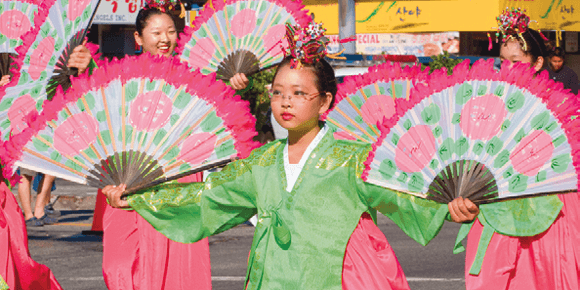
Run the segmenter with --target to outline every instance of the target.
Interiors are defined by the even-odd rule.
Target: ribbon
[[[282,249],[288,249],[291,241],[291,234],[287,225],[279,215],[276,210],[270,210],[262,213],[262,214],[259,218],[254,239],[258,241],[252,246],[251,255],[248,262],[247,279],[246,281],[247,289],[256,289],[260,288],[264,270],[265,255],[266,255],[269,244],[271,234],[273,234],[276,242]]]

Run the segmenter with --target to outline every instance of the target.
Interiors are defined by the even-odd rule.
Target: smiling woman
[[[142,47],[143,52],[148,52],[154,55],[160,55],[171,56],[177,44],[177,32],[175,22],[172,15],[161,11],[157,9],[142,9],[139,13],[136,22],[136,30],[134,34],[137,44]]]
[[[208,240],[204,239],[194,244],[186,244],[174,242],[158,232],[140,216],[135,212],[115,209],[107,205],[103,219],[103,273],[108,289],[143,289],[147,290],[168,289],[211,289],[210,261]],[[136,21],[135,41],[142,47],[143,53],[166,56],[169,62],[177,43],[177,31],[175,21],[171,13],[152,8],[145,8],[139,11]],[[187,182],[201,181],[201,175],[190,178]]]

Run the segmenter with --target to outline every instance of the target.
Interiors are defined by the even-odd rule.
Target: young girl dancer
[[[118,210],[107,205],[103,217],[103,273],[108,289],[149,289],[153,290],[162,289],[211,289],[211,277],[209,247],[208,240],[204,239],[194,244],[185,244],[171,241],[157,231],[134,211]],[[135,41],[142,47],[144,53],[171,57],[177,44],[177,31],[174,19],[171,14],[152,7],[146,7],[139,11],[136,21]],[[201,181],[201,176],[196,174],[191,181]]]
[[[469,274],[470,268],[476,257],[479,244],[484,231],[482,224],[476,220],[468,236],[466,258],[466,288],[470,290],[485,289],[534,290],[580,289],[580,195],[576,193],[557,195],[564,204],[554,223],[544,232],[535,236],[527,237],[514,237],[493,233],[483,260],[480,273],[476,275]],[[541,71],[546,62],[547,50],[542,35],[537,31],[528,28],[526,23],[521,23],[526,17],[523,13],[521,17],[510,17],[510,22],[503,24],[507,27],[512,26],[521,28],[517,33],[507,33],[502,36],[504,40],[500,48],[500,57],[504,62],[517,63],[529,63],[531,68],[537,71]]]
[[[257,213],[258,222],[248,263],[246,289],[409,289],[408,284],[395,256],[381,232],[379,240],[372,240],[370,236],[376,237],[378,229],[370,218],[377,210],[390,217],[410,236],[423,245],[437,234],[439,228],[430,227],[431,221],[444,219],[449,211],[447,206],[399,193],[366,183],[360,178],[371,145],[353,141],[336,140],[328,127],[318,119],[331,107],[337,89],[333,69],[321,56],[311,58],[294,56],[285,58],[278,67],[271,91],[271,108],[276,120],[290,133],[287,139],[277,140],[257,149],[246,159],[233,162],[220,172],[209,175],[205,183],[167,184],[148,189],[125,200],[119,199],[126,186],[108,186],[102,189],[113,207],[131,207],[167,237],[180,242],[192,242],[224,231],[244,222]],[[479,209],[468,200],[457,199],[448,206],[453,219],[459,222],[473,220]],[[309,38],[303,42],[305,47],[320,40],[321,34],[310,34],[304,29]],[[298,46],[289,49],[292,53],[303,48]]]

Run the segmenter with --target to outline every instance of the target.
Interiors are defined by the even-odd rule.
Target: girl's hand
[[[68,67],[74,67],[78,69],[79,75],[85,72],[92,58],[89,49],[83,44],[86,44],[86,39],[82,44],[76,47],[71,54],[67,64]]]
[[[463,199],[462,197],[458,197],[448,204],[449,211],[451,215],[452,220],[457,223],[470,222],[475,219],[479,212],[479,207],[468,199]]]
[[[241,90],[246,88],[247,87],[249,83],[249,79],[242,73],[236,73],[230,80],[230,85],[233,89],[237,90]]]
[[[10,81],[10,75],[5,75],[1,77],[0,82],[0,87],[1,87],[9,83]]]
[[[125,200],[121,200],[121,196],[124,192],[126,189],[126,185],[122,184],[118,186],[109,185],[103,188],[102,191],[103,193],[107,198],[111,206],[117,208],[128,208],[129,206],[127,201]]]

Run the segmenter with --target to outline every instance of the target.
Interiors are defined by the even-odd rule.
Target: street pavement
[[[64,289],[79,290],[92,290],[107,289],[103,280],[101,267],[102,257],[102,240],[100,236],[85,235],[81,233],[91,229],[96,191],[91,188],[58,180],[54,196],[59,196],[54,206],[63,212],[58,224],[35,228],[28,228],[30,254],[37,262],[47,265],[52,271]],[[413,290],[442,290],[465,289],[464,276],[464,254],[453,255],[452,251],[459,225],[447,222],[437,237],[426,247],[421,246],[409,238],[393,223],[383,216],[379,216],[378,224],[392,246]],[[213,290],[243,289],[247,258],[251,245],[254,228],[245,224],[209,238],[211,261]]]

